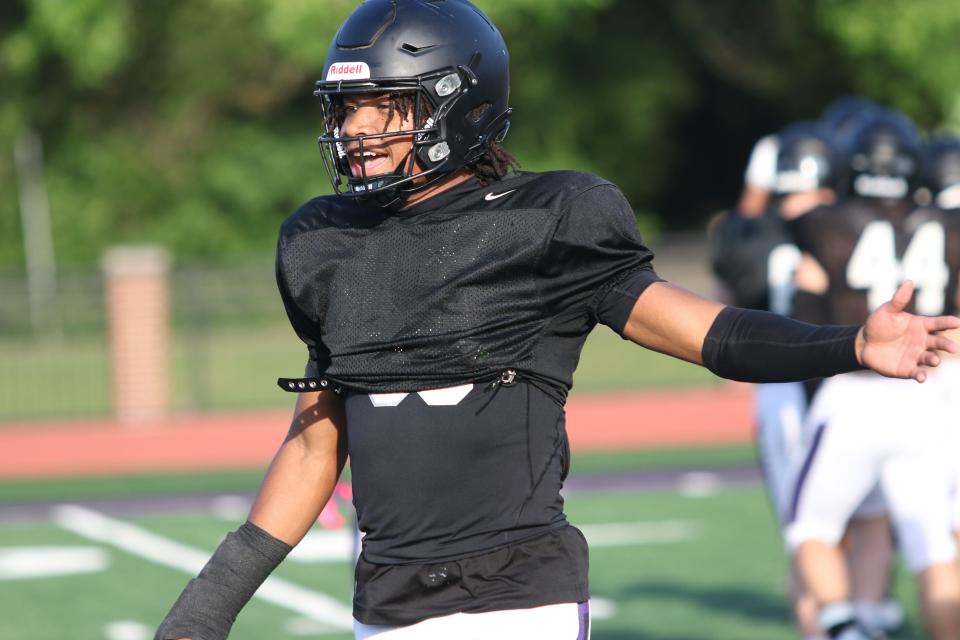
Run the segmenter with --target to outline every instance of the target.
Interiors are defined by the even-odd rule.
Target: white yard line
[[[157,564],[181,570],[190,575],[197,574],[209,558],[211,552],[184,545],[129,523],[114,519],[91,509],[74,505],[61,505],[52,510],[52,519],[56,524],[83,537],[113,546]],[[337,630],[353,630],[353,621],[351,608],[325,594],[310,590],[278,577],[270,576],[256,593],[254,597],[295,612],[311,620],[324,623]]]
[[[185,545],[126,522],[112,518],[89,508],[73,505],[61,505],[52,510],[52,520],[63,528],[92,540],[110,545],[157,564],[177,569],[189,575],[197,574],[209,558],[210,552]],[[307,589],[278,577],[270,577],[256,593],[255,597],[295,612],[301,616],[297,623],[299,632],[322,633],[325,628],[332,631],[352,630],[352,619],[350,608],[327,595]],[[699,531],[694,523],[687,521],[652,521],[579,525],[592,548],[620,546],[677,543],[696,538]],[[328,531],[321,535],[314,534],[296,560],[310,562],[328,561],[337,558],[348,559],[348,534],[338,531],[335,535]],[[597,599],[597,618],[603,617],[604,601]]]
[[[106,570],[110,564],[109,555],[104,549],[97,547],[55,546],[20,546],[16,547],[0,547],[0,581],[44,577],[51,577],[100,572]]]
[[[105,625],[103,630],[106,640],[149,640],[153,635],[153,630],[146,625],[136,621],[128,621],[123,620],[111,622]]]

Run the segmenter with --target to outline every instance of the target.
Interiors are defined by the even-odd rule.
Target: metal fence
[[[300,375],[306,352],[290,329],[274,285],[272,259],[266,259],[231,267],[193,267],[172,270],[170,280],[172,344],[170,349],[171,409],[176,412],[240,409],[291,405],[289,397],[274,385],[279,375]],[[0,273],[0,422],[78,417],[106,417],[112,413],[109,355],[107,347],[103,276],[95,270],[59,273],[55,293],[41,308],[31,304],[25,276],[21,273]]]

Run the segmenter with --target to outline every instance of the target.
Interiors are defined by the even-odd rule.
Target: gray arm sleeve
[[[239,612],[261,584],[290,551],[292,547],[251,523],[247,522],[235,531],[228,534],[196,578],[189,582],[158,629],[154,640],[176,640],[180,638],[191,638],[195,640],[225,640]]]

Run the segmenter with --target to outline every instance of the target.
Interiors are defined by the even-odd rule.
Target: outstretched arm
[[[697,364],[704,364],[702,353],[705,337],[719,314],[725,308],[722,304],[703,298],[667,282],[657,282],[649,286],[637,300],[621,335],[647,348]]]
[[[659,282],[649,286],[636,302],[622,332],[625,337],[648,348],[708,367],[720,376],[751,382],[779,382],[828,376],[866,366],[886,376],[925,380],[924,368],[940,363],[938,351],[956,352],[957,346],[937,332],[960,326],[960,319],[950,316],[927,318],[907,313],[904,309],[912,294],[912,284],[905,283],[892,300],[871,314],[863,328],[811,325],[768,313],[726,307],[664,282]]]

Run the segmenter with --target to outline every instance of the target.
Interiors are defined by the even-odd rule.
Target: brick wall
[[[154,421],[166,415],[170,407],[169,389],[170,333],[169,256],[164,250],[150,245],[112,248],[104,256],[102,263],[105,280],[105,297],[113,405],[116,417],[123,422],[134,424]]]

